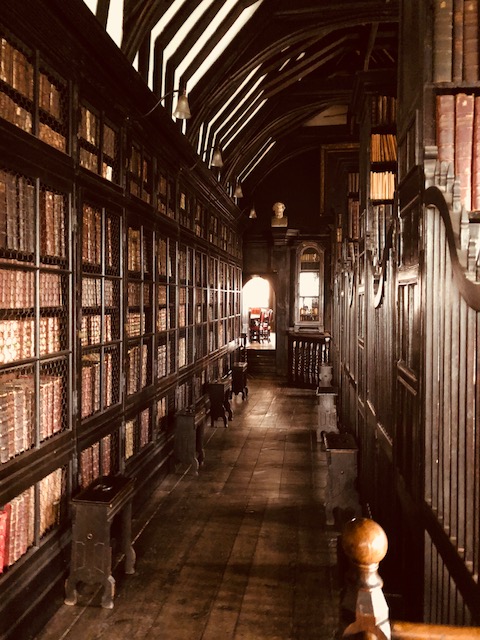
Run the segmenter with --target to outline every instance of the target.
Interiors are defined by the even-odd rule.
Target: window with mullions
[[[297,253],[297,286],[295,327],[298,329],[317,329],[323,332],[323,252],[317,245],[311,244],[303,244],[299,249]]]

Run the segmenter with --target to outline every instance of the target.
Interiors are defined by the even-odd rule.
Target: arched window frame
[[[324,249],[317,243],[309,241],[304,241],[296,248],[296,267],[295,290],[295,308],[294,312],[295,322],[295,330],[306,330],[324,332]],[[304,271],[311,271],[318,272],[318,317],[313,319],[311,314],[305,314],[301,313],[302,306],[300,293],[300,275]],[[318,256],[318,269],[302,269],[302,255],[309,249],[315,250]]]

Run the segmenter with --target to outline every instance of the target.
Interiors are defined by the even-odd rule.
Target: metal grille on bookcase
[[[168,396],[164,396],[156,402],[155,426],[156,440],[159,441],[163,440],[167,431],[168,425]]]
[[[100,476],[107,475],[114,475],[119,472],[118,429],[114,431],[80,452],[78,470],[79,475],[78,480],[80,487],[85,488]]]
[[[0,462],[5,462],[68,427],[66,422],[68,365],[66,357],[58,355],[69,350],[69,283],[70,275],[65,234],[68,227],[68,214],[65,195],[41,184],[38,192],[34,179],[0,168],[0,448]],[[36,233],[36,220],[39,220],[40,239]],[[47,229],[50,237],[45,239]]]
[[[38,134],[40,139],[57,149],[63,152],[68,152],[67,144],[68,124],[68,94],[67,83],[51,70],[42,65],[39,74],[39,115]]]
[[[39,537],[41,538],[58,525],[65,516],[67,512],[67,488],[68,474],[66,466],[55,470],[43,478],[38,484],[38,493],[40,520],[39,523]]]
[[[119,134],[117,129],[99,113],[85,104],[81,104],[78,126],[78,160],[81,166],[95,173],[112,182],[119,182],[119,155],[118,151],[119,141]]]
[[[67,83],[57,74],[41,61],[38,73],[35,72],[34,57],[33,53],[11,34],[2,29],[0,36],[0,116],[26,132],[35,134],[46,143],[63,152],[67,152],[68,115],[68,92]],[[35,102],[36,96],[38,96],[38,111]]]
[[[147,407],[134,416],[127,420],[125,424],[125,461],[132,457],[147,445],[152,439],[151,408]]]
[[[82,311],[80,327],[80,335],[82,370],[81,382],[80,411],[81,418],[86,418],[120,401],[120,332],[121,324],[120,313],[121,291],[120,262],[120,216],[84,202],[82,221],[82,282],[81,297]]]
[[[1,92],[1,117],[29,133],[33,133],[34,91],[34,77],[33,54],[10,34],[2,29],[0,37],[1,55],[0,76],[1,84],[0,88]]]

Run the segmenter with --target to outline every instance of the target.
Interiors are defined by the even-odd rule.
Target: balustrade
[[[386,555],[388,547],[387,537],[381,526],[369,518],[354,518],[345,525],[341,538],[342,548],[351,565],[350,569],[347,573],[347,582],[342,603],[343,637],[389,640],[469,640],[480,639],[480,627],[466,627],[397,621],[390,622],[388,605],[382,590],[383,583],[378,573],[379,564]]]
[[[293,332],[288,335],[288,379],[291,386],[314,387],[319,386],[322,378],[322,366],[330,363],[330,336],[322,333],[315,333]]]

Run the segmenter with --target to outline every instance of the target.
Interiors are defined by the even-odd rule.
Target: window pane
[[[318,272],[300,272],[299,276],[299,294],[301,298],[307,296],[311,297],[318,296],[319,292],[319,276]]]

